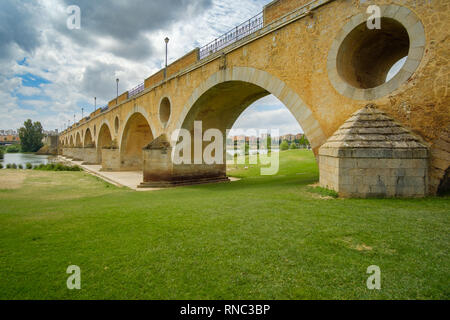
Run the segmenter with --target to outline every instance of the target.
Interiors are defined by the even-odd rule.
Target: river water
[[[25,167],[26,163],[30,163],[33,165],[46,164],[53,160],[55,156],[44,155],[40,155],[20,153],[5,153],[4,155],[4,159],[1,159],[0,162],[5,168],[7,164],[14,164],[18,165],[21,164]]]

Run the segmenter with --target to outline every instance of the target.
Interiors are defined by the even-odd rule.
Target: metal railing
[[[263,28],[264,22],[263,16],[263,12],[261,12],[255,16],[247,21],[234,28],[228,32],[211,42],[201,48],[200,47],[199,58],[202,59],[239,40]]]
[[[144,91],[145,87],[144,83],[142,83],[137,86],[130,90],[129,90],[128,94],[128,98],[132,97],[137,95],[143,91]]]

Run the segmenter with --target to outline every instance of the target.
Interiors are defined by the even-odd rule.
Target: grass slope
[[[449,267],[449,198],[403,199],[336,199],[313,192],[308,185],[318,180],[318,170],[311,152],[301,150],[289,150],[281,153],[280,173],[276,176],[260,177],[258,166],[231,166],[230,174],[243,179],[234,183],[196,186],[149,192],[136,192],[115,187],[82,172],[45,172],[27,171],[21,188],[7,190],[0,184],[0,299],[317,299],[426,299],[431,298],[446,299],[450,298]],[[381,266],[381,289],[372,291],[366,288],[366,268],[371,265]],[[81,268],[81,290],[68,290],[66,268],[73,263]],[[10,170],[2,170],[0,177]]]

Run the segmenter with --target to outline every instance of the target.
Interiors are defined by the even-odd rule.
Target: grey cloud
[[[25,1],[3,0],[0,3],[0,59],[10,58],[14,51],[14,46],[16,45],[23,50],[29,53],[33,52],[35,48],[39,46],[40,42],[40,34],[36,27],[38,24],[37,16],[33,13],[38,10],[34,1]]]
[[[119,65],[113,64],[109,64],[98,62],[93,66],[87,67],[83,75],[81,88],[86,96],[96,97],[100,100],[104,100],[107,101],[116,95],[116,85],[115,81],[117,73],[123,69]]]
[[[176,21],[183,20],[202,13],[212,5],[212,0],[136,0],[126,2],[122,0],[99,0],[95,1],[89,0],[63,0],[67,6],[75,4],[81,8],[81,30],[67,30],[64,19],[56,22],[56,28],[62,33],[70,37],[79,44],[85,47],[94,45],[97,37],[110,37],[119,42],[120,46],[105,49],[118,56],[128,59],[141,61],[149,58],[153,51],[152,46],[143,35],[148,32],[152,32],[163,29]]]
[[[149,58],[153,51],[153,47],[144,36],[140,36],[133,41],[126,40],[121,43],[110,48],[110,51],[116,55],[131,60],[142,61]]]

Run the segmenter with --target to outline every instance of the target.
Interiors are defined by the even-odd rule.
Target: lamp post
[[[94,97],[94,113],[96,110],[96,97]]]
[[[82,120],[84,117],[84,108],[81,108],[82,112]]]
[[[117,77],[116,82],[116,106],[118,103],[118,90],[119,80]]]
[[[169,39],[167,36],[164,40],[166,45],[165,56],[165,67],[164,76],[166,79],[167,75],[167,69],[168,53],[168,45]]]

